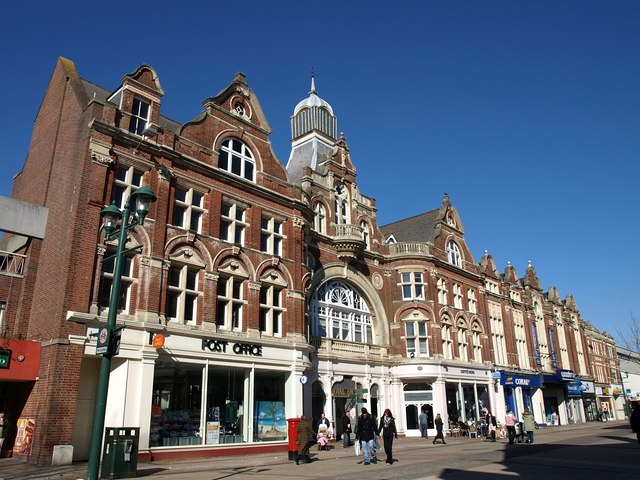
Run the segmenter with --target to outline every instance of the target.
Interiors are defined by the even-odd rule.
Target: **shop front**
[[[593,381],[589,381],[581,380],[582,386],[581,384],[582,404],[583,404],[585,420],[588,421],[598,421],[598,410],[595,392],[595,385]]]
[[[22,411],[38,376],[41,358],[41,342],[0,338],[0,456],[11,456],[13,451],[20,452],[21,445],[14,445],[17,434],[22,417]],[[30,423],[34,423],[35,419],[29,418]],[[33,441],[32,436],[29,445]]]
[[[565,384],[575,381],[575,374],[572,370],[557,369],[554,375],[543,375],[543,386],[544,416],[546,426],[557,426],[569,423],[568,413],[574,414],[573,408],[568,409]]]
[[[502,370],[500,373],[500,383],[503,387],[505,403],[505,411],[511,411],[515,414],[517,418],[521,418],[525,408],[533,412],[534,408],[533,397],[542,384],[540,375],[524,375],[520,373],[516,374]]]
[[[446,377],[446,394],[447,414],[449,425],[456,425],[460,421],[465,422],[472,420],[477,423],[481,417],[481,413],[484,409],[488,409],[490,404],[489,397],[489,392],[490,372],[486,369],[463,368],[453,367],[445,367]]]
[[[585,419],[583,415],[584,411],[582,396],[582,393],[584,389],[582,381],[578,379],[574,380],[574,381],[566,383],[565,387],[567,424],[584,423]]]
[[[158,349],[150,343],[141,351],[133,346],[150,333],[127,328],[124,332],[120,353],[111,372],[105,426],[140,426],[140,457],[151,456],[155,458],[186,458],[196,455],[219,455],[222,448],[227,455],[232,449],[271,451],[286,448],[287,432],[287,418],[300,416],[303,412],[302,402],[304,383],[300,381],[306,368],[310,365],[306,352],[294,350],[283,342],[281,347],[276,342],[260,343],[247,339],[218,336],[200,338],[170,333]]]

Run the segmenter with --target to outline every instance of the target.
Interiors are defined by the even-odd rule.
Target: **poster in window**
[[[32,446],[35,424],[35,418],[19,418],[17,424],[17,432],[14,444],[13,453],[20,455],[30,455]]]
[[[257,437],[259,441],[282,440],[286,439],[287,433],[287,423],[284,410],[284,403],[275,401],[260,401],[255,403],[255,427],[257,430]]]

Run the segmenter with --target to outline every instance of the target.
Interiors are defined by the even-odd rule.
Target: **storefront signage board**
[[[541,384],[540,377],[536,376],[511,375],[501,371],[501,384],[504,386],[516,387],[531,388],[540,388]]]
[[[233,353],[237,355],[250,356],[256,356],[261,357],[263,353],[261,345],[245,343],[235,343],[224,340],[206,339],[202,339],[202,350],[208,350],[217,353]]]

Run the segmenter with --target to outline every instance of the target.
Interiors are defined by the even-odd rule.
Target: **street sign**
[[[99,329],[97,342],[96,347],[96,355],[102,355],[107,354],[109,350],[109,344],[110,336],[108,327],[104,326]]]

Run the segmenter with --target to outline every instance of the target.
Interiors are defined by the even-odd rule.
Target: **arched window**
[[[457,244],[452,240],[448,242],[447,248],[448,260],[450,264],[457,267],[461,267],[462,264],[460,250]]]
[[[219,168],[227,171],[233,174],[251,181],[255,181],[255,161],[252,153],[246,145],[238,139],[232,138],[227,138],[220,144],[218,164]]]
[[[314,206],[314,228],[317,232],[322,234],[326,234],[326,210],[324,206],[321,202],[317,202]]]
[[[370,251],[370,235],[369,226],[367,222],[363,221],[360,222],[360,227],[362,230],[363,240],[365,243],[365,248]]]
[[[478,321],[474,321],[471,328],[472,330],[472,341],[473,357],[473,361],[477,363],[482,363],[482,345],[481,341],[482,335],[482,330],[480,325]]]
[[[314,294],[311,303],[312,336],[327,337],[335,339],[360,343],[373,343],[373,333],[371,315],[365,300],[351,286],[339,281],[329,281],[318,288]]]
[[[198,298],[201,294],[201,290],[199,278],[202,270],[200,266],[187,263],[177,262],[172,262],[169,268],[167,283],[167,296],[166,315],[169,320],[191,325],[195,325],[197,320],[197,304]]]
[[[343,183],[338,182],[335,187],[335,224],[348,224],[350,221],[349,202],[348,193]]]
[[[467,331],[467,327],[464,321],[459,320],[457,326],[457,339],[459,356],[460,360],[466,362],[469,360],[468,349]]]
[[[453,342],[451,332],[452,328],[450,319],[447,317],[443,317],[441,321],[442,350],[442,354],[444,358],[449,359],[453,359]]]

